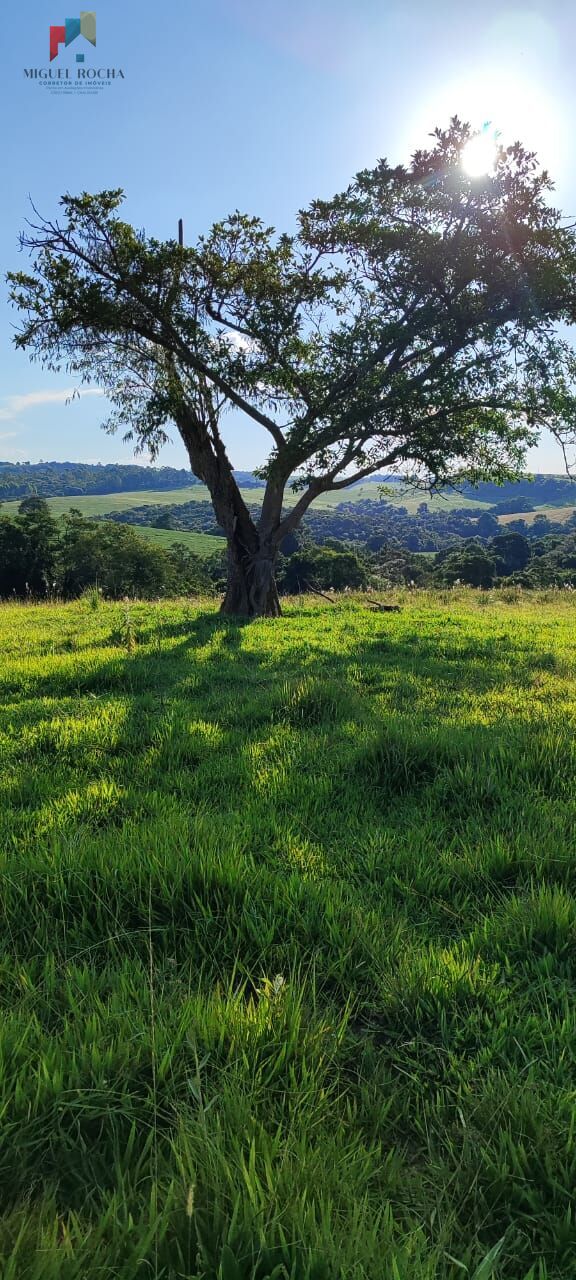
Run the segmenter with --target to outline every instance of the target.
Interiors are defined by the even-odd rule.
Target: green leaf
[[[494,1273],[494,1269],[505,1243],[505,1237],[502,1237],[488,1252],[472,1276],[472,1280],[490,1280]]]
[[[228,1245],[224,1245],[222,1252],[218,1275],[218,1280],[242,1280],[241,1270],[234,1254]]]
[[[463,1263],[449,1253],[444,1254],[448,1260],[455,1266],[468,1275],[468,1267]]]

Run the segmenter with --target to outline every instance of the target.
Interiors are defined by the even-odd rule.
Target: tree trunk
[[[285,479],[268,481],[259,522],[257,526],[238,488],[223,442],[219,437],[217,415],[209,395],[206,391],[202,412],[182,401],[177,425],[188,451],[192,471],[208,486],[217,520],[228,538],[228,577],[226,593],[220,611],[226,615],[247,618],[281,616],[281,609],[274,575],[278,549],[277,529],[280,521]]]
[[[228,578],[226,592],[221,608],[221,613],[231,616],[239,616],[247,618],[264,617],[277,617],[282,614],[274,575],[276,555],[275,549],[260,545],[252,552],[245,547],[235,535],[228,539]]]

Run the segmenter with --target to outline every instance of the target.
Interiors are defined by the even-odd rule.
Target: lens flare
[[[484,130],[479,134],[473,137],[465,146],[462,151],[461,160],[462,167],[467,175],[472,178],[486,176],[494,172],[496,160],[496,143],[493,131]]]

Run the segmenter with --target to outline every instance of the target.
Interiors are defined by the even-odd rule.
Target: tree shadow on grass
[[[49,769],[49,790],[55,807],[69,791],[86,790],[88,829],[106,826],[106,803],[97,804],[90,790],[110,777],[126,797],[126,818],[155,814],[158,796],[167,796],[193,814],[201,809],[253,824],[253,842],[275,846],[274,824],[297,829],[299,813],[305,828],[321,829],[322,858],[329,871],[334,862],[332,848],[351,825],[355,840],[368,840],[374,832],[396,832],[403,822],[435,821],[442,842],[459,838],[471,815],[507,832],[519,816],[526,787],[548,799],[563,799],[573,757],[563,743],[546,742],[546,729],[533,728],[528,743],[521,725],[515,738],[507,727],[467,726],[465,710],[459,732],[453,730],[454,704],[446,716],[436,706],[426,712],[409,696],[384,714],[372,695],[386,683],[411,694],[415,676],[453,694],[461,674],[452,649],[446,662],[429,639],[382,634],[358,641],[347,654],[316,647],[302,673],[300,652],[244,651],[245,623],[209,614],[161,629],[170,645],[117,653],[95,666],[80,654],[71,669],[27,679],[26,700],[10,711],[14,735],[55,715],[78,717],[78,704],[104,711],[122,700],[122,723],[105,747],[87,743],[62,751],[57,731],[41,735],[16,760],[23,770]],[[467,681],[477,693],[489,692],[511,680],[509,661],[497,661],[485,645],[478,654],[465,653]],[[5,800],[24,807],[35,793],[28,787],[5,790]],[[109,825],[121,825],[122,806],[118,800],[109,807]],[[218,639],[215,651],[195,660],[195,651]],[[517,665],[512,678],[518,683],[525,673]],[[57,699],[56,708],[40,703],[39,698]],[[530,760],[520,762],[528,744]]]
[[[378,634],[359,638],[346,653],[320,641],[307,653],[304,673],[301,648],[244,649],[247,622],[209,613],[161,626],[141,628],[148,642],[98,661],[84,651],[62,662],[61,669],[31,675],[4,679],[3,695],[20,693],[20,703],[9,710],[14,735],[55,716],[78,715],[77,703],[104,710],[123,700],[123,724],[114,742],[100,752],[84,748],[61,755],[62,776],[53,778],[55,800],[65,780],[71,787],[80,775],[84,786],[110,773],[143,797],[163,789],[185,801],[188,775],[191,803],[201,802],[197,770],[206,769],[206,759],[190,739],[189,721],[207,721],[221,729],[220,751],[212,753],[215,764],[226,758],[226,787],[233,787],[233,760],[239,769],[235,800],[237,811],[255,804],[257,788],[249,786],[251,749],[282,729],[292,734],[289,764],[270,801],[286,809],[302,800],[303,770],[314,783],[327,814],[338,813],[345,824],[348,783],[354,781],[358,802],[380,826],[394,807],[444,794],[443,826],[452,814],[456,832],[470,804],[496,810],[506,769],[501,760],[502,728],[466,729],[466,708],[462,714],[463,734],[454,734],[454,692],[459,686],[481,696],[510,683],[523,686],[533,673],[534,656],[508,645],[502,654],[484,642],[456,647],[413,634],[396,636],[383,624]],[[537,750],[537,765],[522,778],[551,797],[558,796],[566,762],[558,758],[546,772],[544,747]],[[58,754],[58,734],[46,735],[21,753],[22,768],[52,767]],[[398,690],[397,704],[385,712],[373,699],[379,690]],[[423,707],[418,683],[434,690],[435,704]],[[332,757],[328,787],[322,751]],[[443,691],[451,700],[449,714],[438,702]],[[278,622],[279,634],[286,641],[286,623]],[[261,808],[266,807],[266,786],[261,786]],[[55,699],[56,706],[48,707],[40,699]],[[216,788],[208,786],[212,805]]]
[[[256,652],[243,649],[246,622],[210,614],[162,627],[157,633],[152,626],[144,632],[150,646],[118,651],[95,666],[93,656],[81,651],[59,669],[23,677],[6,675],[0,687],[4,697],[19,694],[19,704],[9,707],[13,732],[73,707],[77,700],[126,699],[124,739],[142,741],[142,724],[148,718],[157,728],[166,719],[175,703],[182,703],[183,710],[222,717],[222,700],[225,707],[224,721],[248,729],[283,722],[302,729],[314,727],[335,728],[339,721],[369,708],[375,723],[382,717],[369,702],[379,690],[399,689],[397,712],[419,713],[417,681],[435,690],[436,702],[430,709],[438,726],[452,718],[443,714],[436,695],[443,690],[452,695],[459,685],[480,695],[511,684],[522,686],[531,679],[537,660],[525,653],[498,655],[488,646],[438,651],[438,645],[417,635],[396,637],[385,632],[373,638],[359,640],[348,653],[335,653],[332,647],[318,645],[306,654],[305,673],[302,669],[302,649]],[[201,649],[217,640],[213,653],[201,654]],[[57,706],[48,708],[40,699],[55,699]],[[466,661],[466,684],[462,684],[462,661]],[[163,650],[163,641],[179,640]],[[511,671],[511,656],[517,658]]]
[[[24,774],[42,769],[61,824],[34,831],[28,823],[21,850],[35,849],[30,865],[17,847],[5,887],[10,959],[32,966],[42,944],[59,965],[76,964],[80,991],[83,965],[111,982],[135,959],[135,982],[145,983],[152,946],[159,1008],[185,1009],[198,991],[205,999],[231,982],[257,1004],[263,976],[281,974],[307,1000],[306,1017],[321,1023],[314,1055],[327,1061],[327,1083],[353,1095],[358,1109],[343,1133],[385,1134],[388,1145],[411,1143],[411,1161],[430,1157],[418,1116],[430,1126],[436,1148],[450,1164],[449,1137],[455,1131],[454,1185],[461,1183],[462,1129],[453,1130],[453,1098],[473,1115],[479,1093],[488,1090],[492,1027],[504,1007],[494,1055],[516,1080],[511,1032],[524,1015],[530,1059],[538,1062],[540,1101],[547,1096],[547,1055],[535,1048],[531,988],[520,1011],[521,968],[541,959],[569,965],[572,921],[568,906],[550,892],[561,872],[512,844],[511,821],[531,812],[531,790],[560,807],[569,801],[562,786],[575,775],[565,737],[551,742],[546,723],[534,726],[530,741],[506,727],[468,724],[465,699],[459,729],[439,712],[432,724],[418,705],[384,713],[372,695],[383,682],[422,680],[468,694],[471,664],[478,695],[525,678],[528,660],[518,652],[515,667],[489,650],[441,653],[429,637],[360,636],[347,653],[318,641],[302,667],[302,649],[245,650],[245,626],[210,615],[148,633],[148,647],[103,656],[97,667],[83,654],[53,675],[28,677],[20,704],[10,710],[14,735],[56,713],[77,718],[123,704],[113,749],[94,750],[89,738],[58,756],[58,736],[41,735],[19,764]],[[81,1193],[99,1166],[112,1168],[110,1102],[90,1063],[94,1031],[83,1032],[79,1087],[95,1109],[84,1121],[88,1155],[58,1190],[61,1199]],[[219,1016],[191,1019],[194,1052],[207,1053],[216,1091],[242,1049],[251,1071],[256,1055],[234,1029],[223,1039]],[[150,1060],[146,1017],[115,1077],[132,1092],[140,1119],[150,1105]],[[18,989],[53,1042],[70,1016],[58,1006],[58,982],[45,998],[42,973],[35,987]],[[463,1180],[475,1210],[482,1185],[492,1187],[486,1135],[477,1141]],[[264,1097],[290,1100],[301,1063],[294,1044]],[[64,1152],[49,1109],[39,1148],[57,1182]],[[175,1055],[179,1100],[196,1068],[190,1044],[182,1040]],[[522,913],[507,902],[519,891],[528,895],[536,867],[544,895]],[[339,1043],[331,1034],[335,1014],[354,1011]],[[563,1174],[550,1164],[541,1175],[543,1197]],[[76,1135],[74,1108],[66,1097],[60,1114]],[[262,1057],[269,1055],[272,1032],[263,1036]],[[120,794],[97,789],[111,779]],[[523,1128],[510,1103],[514,1133]],[[514,1191],[504,1188],[501,1204],[509,1205]]]

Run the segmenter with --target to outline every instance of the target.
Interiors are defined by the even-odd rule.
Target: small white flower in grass
[[[264,978],[261,986],[258,990],[258,995],[266,1002],[270,1002],[279,999],[281,995],[285,992],[287,984],[283,975],[278,974],[272,979]]]

